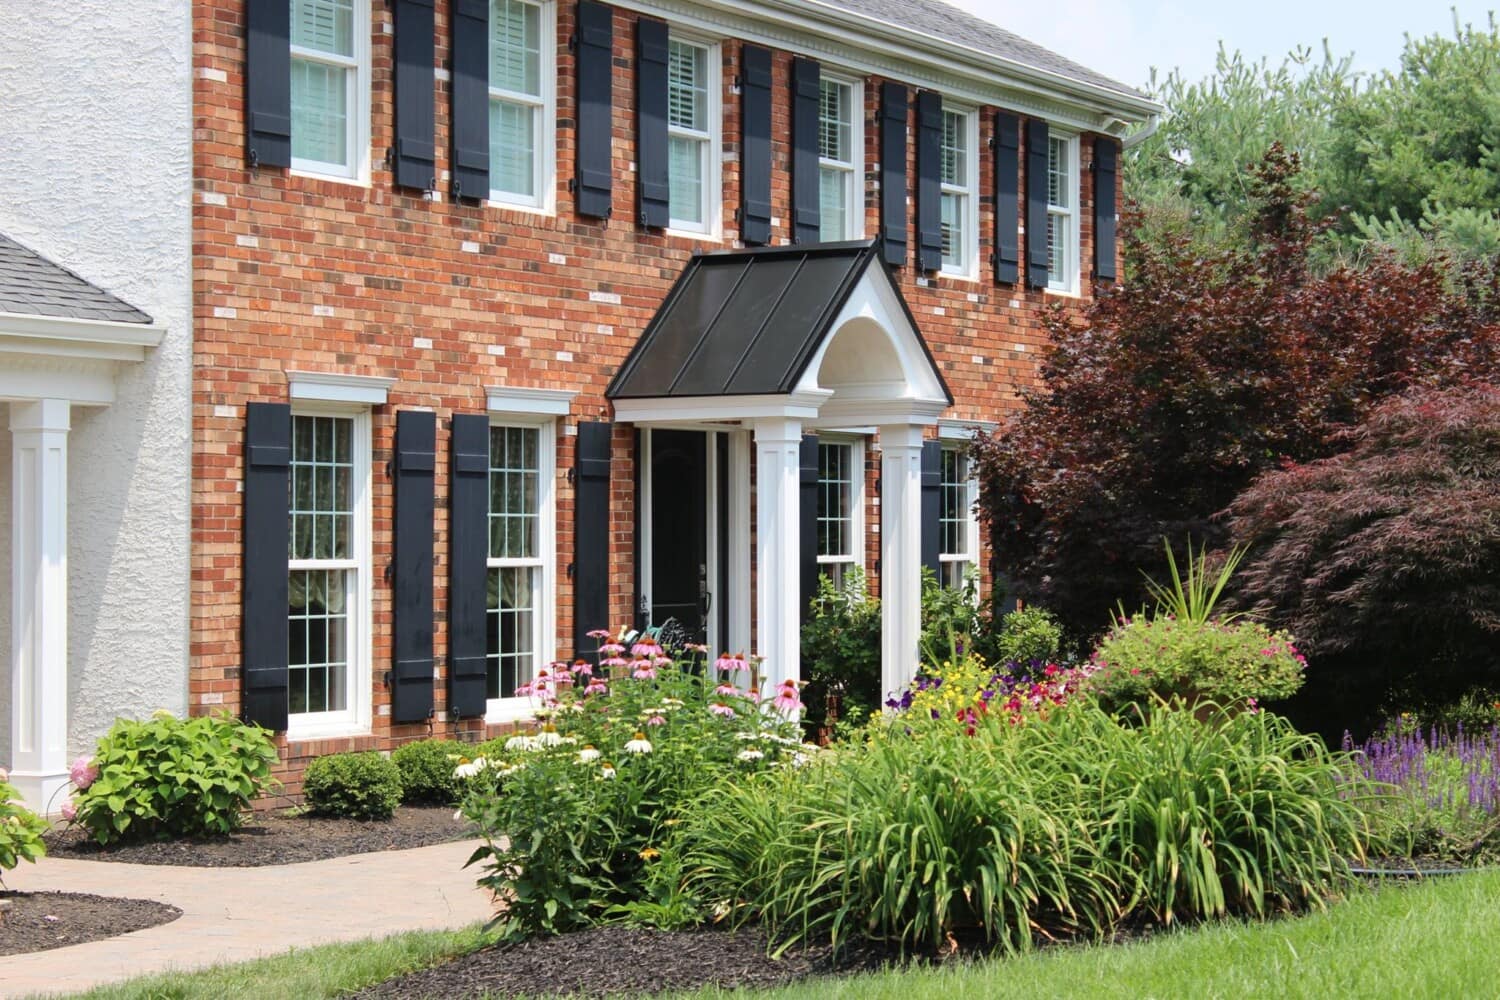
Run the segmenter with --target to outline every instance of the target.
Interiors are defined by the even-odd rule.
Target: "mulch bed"
[[[850,945],[834,959],[828,946],[791,950],[775,961],[768,957],[765,937],[756,932],[707,930],[672,932],[609,926],[564,935],[487,948],[444,964],[396,978],[351,995],[359,1000],[439,998],[446,1000],[472,1000],[479,997],[582,997],[637,996],[671,990],[688,990],[705,986],[771,988],[816,976],[874,971],[897,960],[895,952],[873,944]]]
[[[37,892],[0,892],[0,956],[53,949],[106,938],[167,923],[182,915],[176,907],[153,901],[104,897],[77,893]]]
[[[54,830],[46,836],[47,854],[55,857],[85,860],[199,867],[256,867],[320,860],[368,852],[422,847],[477,835],[470,825],[455,821],[453,807],[401,807],[390,821],[364,821],[267,812],[256,812],[239,831],[224,838],[191,838],[100,847],[79,828]]]

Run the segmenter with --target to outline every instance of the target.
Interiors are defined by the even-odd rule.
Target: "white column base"
[[[761,691],[766,696],[785,679],[800,680],[800,501],[799,497],[801,426],[800,420],[779,417],[758,419],[753,427],[756,452],[756,520],[757,578],[756,593],[757,653],[763,660],[761,668]]]
[[[49,816],[56,815],[67,798],[71,780],[68,770],[55,773],[36,773],[17,770],[11,770],[8,782],[17,789],[28,808],[40,815]]]
[[[12,509],[11,778],[31,808],[41,810],[61,803],[51,801],[52,794],[67,781],[67,478],[67,440],[70,427],[70,402],[50,399],[10,405],[10,426],[12,433]]]
[[[880,591],[882,619],[881,663],[882,702],[910,684],[918,667],[921,613],[921,472],[922,428],[915,424],[880,425],[881,468]]]

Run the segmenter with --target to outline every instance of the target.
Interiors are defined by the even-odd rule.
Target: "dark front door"
[[[651,626],[675,624],[681,628],[663,636],[664,641],[706,643],[707,617],[710,607],[707,548],[707,436],[703,431],[659,430],[651,431],[651,585],[647,596]]]

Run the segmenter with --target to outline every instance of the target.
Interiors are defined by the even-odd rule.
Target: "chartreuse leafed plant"
[[[22,860],[33,862],[46,853],[42,835],[49,828],[46,820],[33,813],[22,801],[18,790],[8,782],[9,776],[5,769],[0,768],[0,875],[13,868]]]
[[[81,758],[73,767],[74,794],[62,809],[64,815],[86,828],[99,843],[179,836],[226,835],[241,827],[244,812],[269,783],[276,753],[268,730],[244,724],[226,714],[180,719],[163,710],[142,721],[119,719],[99,741],[92,760]]]
[[[803,770],[714,788],[688,811],[673,843],[691,894],[738,921],[758,920],[782,946],[822,939],[839,946],[861,935],[913,948],[940,947],[951,933],[976,932],[1006,950],[1028,949],[1039,937],[1096,935],[1131,917],[1166,923],[1317,907],[1348,880],[1345,858],[1362,854],[1362,821],[1355,805],[1339,796],[1339,764],[1319,744],[1267,713],[1241,713],[1201,722],[1185,711],[1158,711],[1130,727],[1089,703],[1075,703],[1017,724],[993,713],[971,723],[906,728],[898,718],[882,739],[827,755]]]
[[[683,901],[655,897],[645,886],[686,803],[711,786],[731,786],[759,772],[804,764],[819,751],[797,739],[802,708],[795,683],[783,683],[764,699],[756,686],[756,667],[743,656],[725,655],[708,662],[705,647],[690,647],[688,661],[675,661],[651,638],[618,639],[602,631],[599,663],[554,664],[521,691],[535,701],[537,721],[528,731],[486,746],[482,756],[460,763],[455,772],[464,785],[461,813],[475,823],[486,841],[471,857],[486,873],[478,880],[504,902],[498,925],[508,937],[569,931],[605,919],[642,920],[683,911]]]

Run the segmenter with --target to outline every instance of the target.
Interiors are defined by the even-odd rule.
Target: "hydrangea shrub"
[[[16,866],[21,860],[33,862],[46,853],[42,836],[48,828],[47,821],[30,810],[21,799],[19,791],[8,782],[8,772],[0,767],[0,875]]]

